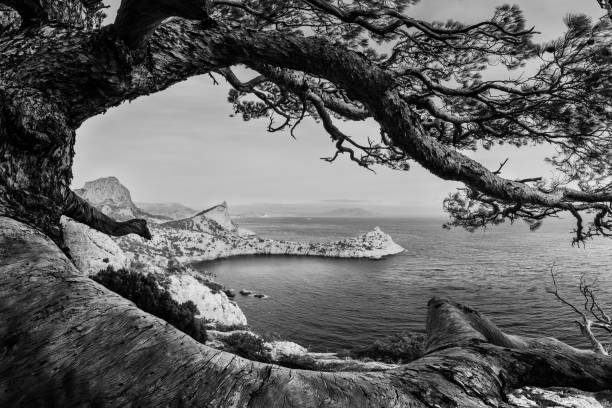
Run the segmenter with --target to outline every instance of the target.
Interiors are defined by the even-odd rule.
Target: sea
[[[406,250],[402,253],[379,260],[340,259],[316,257],[256,256],[237,257],[194,264],[198,270],[213,276],[228,288],[249,290],[266,295],[265,299],[237,295],[235,300],[244,312],[252,330],[270,337],[296,342],[314,351],[331,352],[369,345],[380,338],[404,332],[425,333],[428,300],[435,296],[447,298],[477,309],[508,333],[538,337],[551,336],[578,347],[588,347],[575,322],[578,316],[546,290],[552,287],[551,270],[555,273],[560,293],[580,307],[583,300],[578,290],[580,277],[593,284],[600,302],[612,315],[612,239],[597,238],[579,246],[572,246],[572,231],[575,227],[570,220],[552,220],[533,232],[522,222],[504,224],[471,233],[462,229],[443,230],[444,218],[324,218],[286,217],[239,219],[238,224],[266,238],[299,241],[333,241],[358,235],[379,226]]]

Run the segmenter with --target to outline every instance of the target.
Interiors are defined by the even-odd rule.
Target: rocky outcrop
[[[212,207],[203,211],[195,216],[202,216],[210,220],[214,221],[226,230],[235,232],[238,228],[233,222],[229,214],[227,202],[224,202],[218,205]]]
[[[174,258],[166,259],[166,268],[160,267],[145,267],[133,264],[132,258],[125,253],[114,240],[104,234],[64,217],[62,221],[65,241],[75,265],[80,271],[89,276],[97,274],[101,270],[111,266],[116,270],[123,269],[129,269],[143,273],[153,273],[158,277],[158,281],[162,282],[165,289],[169,291],[173,299],[180,303],[190,300],[198,307],[201,317],[218,324],[229,326],[234,325],[246,325],[247,321],[245,316],[238,306],[221,291],[210,288],[220,286],[213,281],[208,282],[189,268],[179,263]]]
[[[608,408],[612,407],[612,391],[607,391],[596,393],[591,393],[571,388],[555,388],[545,389],[533,387],[526,387],[520,389],[514,390],[508,394],[508,399],[509,407],[516,408],[537,408],[544,407],[567,408]]]
[[[116,270],[130,267],[130,261],[124,252],[114,240],[107,235],[92,229],[67,217],[62,217],[62,225],[65,244],[69,248],[71,257],[78,269],[89,275],[95,274],[99,271],[108,267],[112,267]]]
[[[197,306],[202,318],[226,326],[247,325],[247,319],[236,303],[230,300],[222,290],[215,290],[211,288],[203,281],[195,276],[187,274],[180,275],[170,275],[167,289],[171,294],[173,299],[180,303],[190,300]]]
[[[120,183],[118,179],[114,177],[107,177],[84,183],[84,188],[73,190],[80,196],[101,210],[106,214],[118,220],[125,220],[139,217],[138,210],[131,198],[130,191]]]
[[[308,354],[308,350],[296,343],[288,341],[273,341],[265,343],[264,347],[271,361],[278,362],[285,358],[290,358],[296,356],[304,356]]]
[[[139,264],[148,265],[152,268],[166,268],[169,258],[174,258],[181,263],[189,263],[243,255],[271,255],[312,256],[346,258],[362,258],[377,259],[402,252],[404,249],[393,241],[391,237],[378,228],[357,237],[333,242],[305,243],[272,240],[246,234],[239,229],[227,230],[214,220],[207,218],[206,214],[199,214],[191,218],[150,226],[153,238],[148,241],[133,235],[118,238],[117,242],[132,259]]]
[[[154,215],[144,211],[134,204],[132,200],[130,191],[114,176],[94,180],[86,183],[83,188],[75,189],[74,192],[81,197],[110,217],[118,221],[124,221],[136,218],[146,219],[147,221],[155,223],[168,221],[172,219],[162,215]]]

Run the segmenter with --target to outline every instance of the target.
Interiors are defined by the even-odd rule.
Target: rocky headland
[[[172,220],[166,215],[151,214],[137,207],[132,200],[129,190],[113,177],[109,177],[89,182],[81,189],[75,191],[107,215],[117,220],[122,221],[134,218],[145,218],[148,222],[153,237],[150,241],[134,235],[117,238],[105,238],[74,223],[65,222],[67,232],[66,237],[72,252],[82,252],[92,245],[88,242],[85,249],[75,248],[79,246],[79,239],[101,241],[100,249],[104,252],[109,240],[113,240],[123,250],[131,268],[145,271],[160,272],[178,269],[190,263],[240,255],[287,255],[377,259],[402,252],[404,249],[393,241],[391,237],[378,228],[353,238],[332,242],[305,243],[265,239],[246,229],[239,227],[230,216],[227,203],[219,204],[187,218]],[[100,263],[90,256],[88,262]]]

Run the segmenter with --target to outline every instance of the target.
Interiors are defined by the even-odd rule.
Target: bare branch
[[[550,269],[550,273],[553,284],[553,288],[547,288],[547,292],[555,296],[557,300],[569,307],[577,314],[580,316],[580,320],[576,322],[578,325],[582,333],[589,341],[593,350],[597,353],[603,355],[608,355],[608,352],[601,342],[597,339],[592,330],[593,327],[605,328],[609,333],[611,329],[610,322],[602,322],[594,313],[593,315],[598,319],[595,322],[588,318],[587,314],[579,309],[563,297],[559,292],[558,284],[554,270],[554,262]],[[584,311],[592,311],[595,307],[599,308],[591,290],[586,286],[584,284],[584,276],[582,276],[580,280],[580,290],[585,299]],[[589,302],[592,302],[592,306],[589,308]]]

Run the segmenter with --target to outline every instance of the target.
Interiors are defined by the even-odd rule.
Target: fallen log
[[[429,303],[427,326],[427,351],[424,357],[396,369],[380,372],[320,372],[290,369],[251,361],[200,344],[163,321],[137,309],[132,303],[107,290],[79,272],[53,241],[37,230],[13,219],[0,216],[0,407],[63,406],[113,406],[174,407],[184,406],[233,407],[496,407],[505,405],[508,390],[529,385],[542,387],[561,386],[596,391],[612,388],[612,358],[572,347],[552,338],[535,339],[506,334],[480,313],[447,300],[433,298]]]

